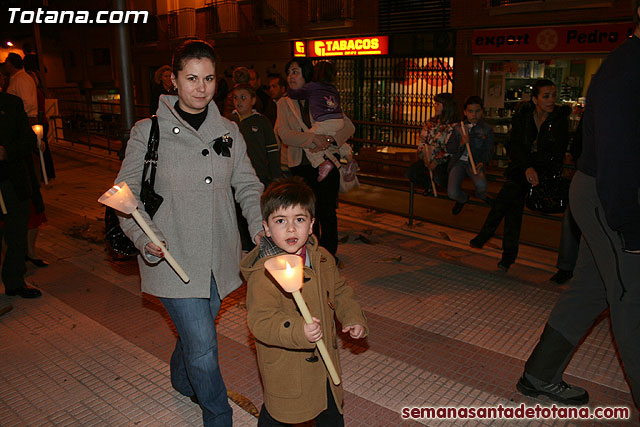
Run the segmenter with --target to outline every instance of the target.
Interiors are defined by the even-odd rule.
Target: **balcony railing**
[[[489,7],[494,7],[507,6],[516,4],[531,3],[539,3],[542,1],[538,0],[489,0],[488,2]]]
[[[235,0],[209,0],[207,3],[208,7],[207,14],[207,32],[209,35],[222,34],[229,34],[238,33],[240,30],[239,20],[238,5]]]
[[[254,0],[253,5],[253,12],[256,29],[263,29],[261,30],[276,28],[287,28],[289,21],[289,17],[288,0]]]
[[[179,39],[195,37],[196,33],[196,13],[194,8],[183,8],[169,12],[168,19],[169,37],[172,39]]]
[[[314,22],[338,20],[349,20],[354,19],[354,0],[309,0],[309,21],[313,23]]]

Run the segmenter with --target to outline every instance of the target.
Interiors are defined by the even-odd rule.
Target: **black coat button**
[[[180,129],[178,127],[174,127],[172,130],[174,134],[178,134],[180,133]]]
[[[284,326],[286,328],[290,327],[290,323],[289,321],[285,321]]]
[[[204,180],[206,184],[210,184],[212,182],[212,178],[208,176],[204,179]]]
[[[207,149],[203,149],[202,151],[202,155],[204,156],[208,156],[209,154],[209,150]]]

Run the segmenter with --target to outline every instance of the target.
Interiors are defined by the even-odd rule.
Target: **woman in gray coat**
[[[215,92],[215,53],[208,43],[194,40],[183,43],[174,54],[172,80],[177,89],[178,96],[162,95],[157,113],[160,133],[155,189],[165,200],[151,221],[140,202],[140,212],[191,278],[186,285],[163,259],[163,248],[154,245],[131,218],[120,218],[123,230],[141,252],[138,259],[142,283],[142,291],[157,296],[171,317],[178,333],[178,339],[171,361],[171,379],[173,388],[202,405],[204,426],[231,426],[232,414],[218,364],[218,358],[215,320],[223,298],[240,286],[239,264],[241,249],[234,207],[234,195],[248,221],[251,236],[257,240],[262,231],[259,199],[264,187],[257,178],[246,152],[246,146],[236,124],[222,118],[212,98]],[[132,130],[125,157],[116,182],[126,181],[135,195],[139,194],[145,155],[152,120],[146,119],[137,123]]]

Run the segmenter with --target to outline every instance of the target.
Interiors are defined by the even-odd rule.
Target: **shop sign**
[[[339,39],[314,40],[306,41],[294,41],[293,46],[294,56],[325,57],[335,56],[384,55],[388,55],[388,36],[375,36],[373,37],[363,37]]]
[[[614,23],[612,24],[603,24],[568,26],[540,27],[482,30],[474,30],[472,38],[472,54],[478,54],[564,53],[588,52],[593,53],[607,53],[614,49],[633,33],[633,23]]]

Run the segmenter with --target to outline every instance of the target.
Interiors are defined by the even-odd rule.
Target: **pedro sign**
[[[473,54],[498,54],[549,53],[600,52],[610,52],[627,38],[633,32],[633,25],[629,23],[609,23],[605,24],[599,24],[553,27],[540,27],[482,30],[473,31],[472,48]]]
[[[388,36],[376,36],[372,37],[361,37],[355,38],[337,39],[302,41],[293,41],[294,56],[324,57],[335,56],[368,55],[384,55],[388,54]]]

